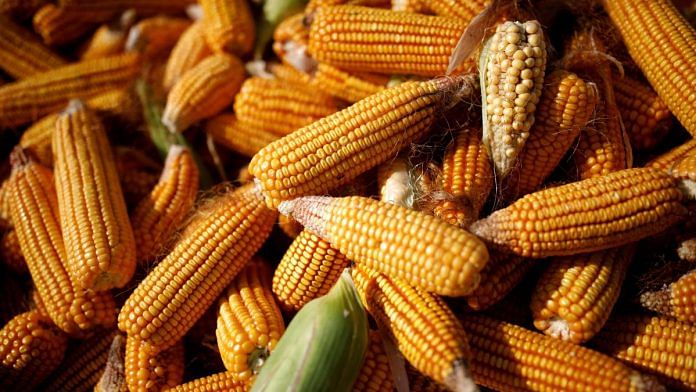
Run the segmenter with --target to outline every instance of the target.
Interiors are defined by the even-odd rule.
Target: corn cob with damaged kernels
[[[389,360],[385,351],[383,339],[378,330],[370,330],[368,337],[369,339],[366,353],[360,371],[352,389],[355,392],[371,392],[392,391],[394,387],[392,372],[389,365]]]
[[[217,142],[230,149],[244,156],[252,157],[270,143],[281,138],[281,136],[274,133],[262,130],[241,126],[234,114],[220,114],[207,121],[205,125],[205,132]]]
[[[17,79],[21,79],[65,65],[66,61],[39,42],[32,33],[14,22],[8,17],[0,15],[0,68],[4,70],[7,74]]]
[[[200,20],[190,25],[187,30],[183,32],[174,46],[167,61],[163,82],[164,91],[169,91],[184,74],[189,70],[193,68],[212,53],[205,40],[204,35],[203,24]]]
[[[184,366],[184,347],[182,341],[171,347],[156,354],[149,352],[146,346],[136,338],[127,336],[124,360],[126,381],[129,391],[136,392],[153,390],[158,391],[168,389],[180,384],[183,380]]]
[[[204,33],[209,46],[216,52],[225,51],[241,56],[247,53],[252,49],[255,38],[255,24],[247,0],[201,0],[200,4],[204,13],[203,24]]]
[[[18,274],[23,275],[28,274],[28,268],[22,252],[16,230],[13,229],[6,232],[0,241],[0,256],[3,262],[9,269]]]
[[[473,309],[478,311],[486,309],[502,300],[526,276],[528,271],[533,267],[534,261],[512,254],[508,254],[495,251],[490,251],[490,260],[481,272],[481,282],[475,290],[470,294],[466,298],[468,306]]]
[[[646,308],[677,319],[685,322],[696,323],[696,269],[682,276],[663,289],[656,291],[651,291],[641,294],[640,303]]]
[[[92,35],[90,39],[81,50],[80,59],[84,60],[105,57],[118,54],[124,51],[126,41],[128,32],[135,20],[136,15],[134,10],[130,10],[123,13],[117,20],[99,27]]]

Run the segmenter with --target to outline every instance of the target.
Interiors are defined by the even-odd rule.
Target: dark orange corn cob
[[[661,290],[652,292],[646,292],[641,295],[640,301],[643,306],[649,309],[685,322],[696,323],[696,269],[679,278],[668,286]]]
[[[646,166],[661,170],[669,173],[674,165],[682,160],[687,156],[692,155],[696,153],[696,138],[693,138],[655,158],[646,164]]]
[[[4,263],[9,269],[18,274],[24,274],[28,273],[28,268],[20,247],[19,241],[16,230],[13,229],[6,232],[0,241],[0,255]]]
[[[232,150],[240,154],[248,157],[252,157],[263,148],[272,142],[280,138],[281,136],[267,131],[241,126],[237,120],[236,116],[232,114],[220,114],[207,121],[205,127],[205,132],[212,137],[215,141]]]
[[[327,293],[338,279],[342,271],[350,262],[344,255],[334,248],[326,241],[307,230],[302,230],[289,247],[275,270],[273,278],[273,292],[284,309],[297,311],[310,301]]]
[[[200,20],[187,27],[189,28],[181,34],[181,36],[174,46],[167,61],[164,77],[163,84],[165,91],[169,91],[186,72],[196,66],[201,61],[212,53],[207,44],[204,37],[203,23]]]
[[[370,313],[381,328],[389,333],[390,337],[407,360],[419,371],[453,390],[474,390],[473,383],[469,376],[468,365],[470,358],[466,334],[459,321],[441,298],[408,285],[405,281],[359,267],[351,270],[356,289],[366,309]]]
[[[137,338],[131,337],[127,337],[126,341],[125,360],[125,374],[129,392],[151,391],[149,390],[159,391],[174,387],[182,382],[184,370],[184,347],[181,341],[168,349],[156,354],[150,353],[141,343]]]
[[[246,54],[252,49],[255,38],[255,25],[247,0],[201,0],[200,3],[204,14],[203,25],[205,36],[210,47],[215,51],[226,51],[240,56]]]
[[[194,204],[198,190],[199,182],[199,173],[190,151],[185,147],[176,145],[170,147],[163,171],[158,183],[146,198],[137,205],[130,218],[137,251],[137,258],[140,263],[151,261],[157,256]]]
[[[25,78],[58,67],[65,65],[66,61],[46,47],[30,32],[14,22],[8,17],[0,15],[0,68],[4,70],[7,74],[17,79]]]
[[[68,269],[72,280],[82,287],[99,291],[125,286],[133,275],[136,264],[135,243],[112,152],[102,123],[95,113],[80,101],[72,101],[67,109],[59,115],[53,137],[54,163],[58,204],[66,250]]]
[[[352,390],[355,392],[373,392],[392,391],[394,387],[391,370],[389,366],[389,361],[383,345],[383,339],[378,330],[370,330],[368,337],[368,345],[360,372],[356,379]]]
[[[126,337],[118,333],[116,333],[108,349],[106,364],[103,368],[103,372],[94,388],[94,392],[129,392],[126,377],[125,363]]]
[[[247,392],[249,389],[249,385],[245,381],[241,381],[237,379],[234,373],[230,372],[224,372],[193,380],[169,390],[173,392]]]
[[[159,15],[141,20],[130,29],[126,44],[126,50],[137,50],[142,52],[145,58],[152,59],[165,54],[174,47],[180,37],[187,28],[191,25],[191,21],[185,18],[175,17],[171,17]]]
[[[11,218],[11,196],[10,189],[11,187],[9,179],[4,179],[0,184],[0,230],[7,229],[12,227]]]
[[[0,386],[5,390],[32,390],[59,365],[62,360],[67,344],[67,337],[53,324],[49,318],[35,311],[31,311],[17,315],[0,330]]]
[[[124,51],[126,41],[128,32],[135,20],[136,15],[134,10],[130,10],[123,13],[117,20],[110,23],[101,25],[92,35],[88,42],[84,45],[80,52],[80,56],[81,60],[91,59],[105,57],[118,54]]]
[[[618,361],[589,349],[543,335],[506,322],[496,320],[485,316],[467,315],[461,319],[467,327],[472,354],[471,369],[477,384],[499,391],[658,391],[665,390],[653,380],[623,365]]]
[[[582,343],[592,338],[602,327],[608,318],[617,300],[633,255],[634,246],[626,246],[592,253],[552,259],[539,279],[531,299],[531,309],[533,314],[535,327],[548,335],[575,343]]]
[[[34,29],[42,38],[45,44],[52,46],[67,44],[72,42],[88,33],[100,23],[106,22],[112,19],[114,13],[110,11],[67,10],[54,4],[50,3],[40,8],[33,16],[33,25]]]
[[[621,34],[630,54],[647,78],[651,85],[681,123],[692,135],[696,135],[696,98],[692,95],[696,88],[696,80],[691,76],[696,70],[696,48],[693,44],[696,39],[696,31],[668,0],[624,0],[606,1],[601,2],[610,18]]]
[[[597,177],[528,194],[508,207],[494,212],[488,217],[472,224],[470,228],[473,233],[491,243],[506,250],[523,256],[536,258],[584,253],[620,246],[660,232],[683,218],[687,212],[681,202],[684,197],[677,181],[667,174],[651,168],[637,168],[624,170]]]
[[[349,73],[326,63],[319,63],[311,79],[310,85],[320,89],[324,92],[328,94],[348,102],[354,103],[371,95],[383,90],[386,86],[388,80],[378,80],[384,75],[375,75],[369,80],[365,74]]]
[[[530,268],[534,265],[534,261],[512,254],[507,254],[499,252],[491,251],[491,259],[481,272],[481,282],[477,288],[467,297],[467,303],[470,308],[478,311],[486,309],[502,300],[517,284],[521,282]]]
[[[140,66],[140,58],[138,54],[131,53],[122,55],[85,61],[60,67],[34,76],[28,79],[6,85],[0,88],[0,127],[6,127],[19,125],[34,121],[40,117],[63,108],[71,98],[88,98],[94,95],[118,88],[122,88],[137,76]]]
[[[302,233],[304,229],[302,225],[298,222],[292,218],[284,215],[279,215],[278,220],[278,225],[281,230],[289,237],[293,239],[297,237]]]
[[[184,335],[251,258],[268,236],[277,217],[276,213],[264,206],[261,196],[254,191],[253,186],[249,185],[230,192],[213,201],[209,211],[194,220],[184,232],[181,238],[169,255],[156,266],[138,286],[125,303],[119,315],[119,329],[151,345],[156,350],[163,350],[173,345]]]
[[[696,334],[696,325],[656,316],[635,314],[612,317],[591,343],[601,351],[645,372],[655,375],[661,382],[670,387],[680,390],[691,390],[696,388],[696,363],[692,360],[696,352],[696,347],[693,343],[693,338]]]

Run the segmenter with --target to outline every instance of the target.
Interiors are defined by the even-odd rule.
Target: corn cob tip
[[[13,170],[15,170],[27,165],[30,161],[29,152],[24,148],[20,145],[17,145],[12,151],[10,155],[9,160]]]
[[[173,134],[180,133],[184,130],[178,125],[174,119],[170,118],[170,116],[163,116],[161,119],[162,124]]]
[[[64,116],[71,115],[77,112],[85,109],[85,105],[83,101],[78,99],[71,99],[68,104],[66,108],[60,113],[60,116]]]
[[[639,372],[635,370],[630,376],[630,383],[633,388],[631,390],[639,391],[662,392],[667,390],[663,385],[658,382],[656,378]]]
[[[680,259],[692,262],[696,262],[696,236],[695,238],[691,238],[681,242],[678,247],[677,252]]]
[[[444,383],[450,391],[459,392],[476,392],[480,390],[475,383],[472,375],[467,364],[461,359],[454,361],[452,371],[448,377],[444,381]]]
[[[650,310],[663,314],[672,314],[671,305],[671,290],[669,285],[659,290],[645,292],[640,295],[639,301],[641,305]]]
[[[282,214],[291,217],[296,220],[306,228],[321,238],[326,238],[327,234],[325,228],[325,223],[324,212],[331,202],[332,197],[316,196],[307,196],[286,201],[281,202],[278,207],[278,211]]]
[[[696,200],[696,181],[694,181],[690,179],[681,179],[679,182],[679,187],[684,196],[689,199]]]
[[[571,334],[570,327],[567,321],[557,316],[555,316],[546,322],[548,324],[547,328],[542,328],[536,327],[539,329],[543,329],[546,334],[555,338],[567,341],[571,339]]]
[[[189,4],[191,5],[187,6],[185,11],[187,16],[191,19],[195,21],[200,21],[203,17],[203,10],[200,4]]]

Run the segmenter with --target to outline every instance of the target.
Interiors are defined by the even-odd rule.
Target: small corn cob
[[[590,118],[597,102],[597,92],[594,84],[584,80],[573,73],[562,70],[557,70],[545,77],[545,86],[535,114],[535,122],[530,131],[530,136],[520,154],[518,165],[506,179],[503,189],[506,199],[514,200],[523,195],[530,193],[540,186],[556,167]]]
[[[9,179],[4,179],[0,184],[0,230],[7,229],[12,227],[11,218],[11,198],[10,187],[11,187]]]
[[[122,12],[128,9],[134,9],[140,15],[167,13],[173,14],[180,13],[186,9],[186,7],[194,3],[194,0],[97,0],[59,0],[60,6],[68,10],[74,10],[82,12],[97,12],[95,11],[116,13]]]
[[[297,311],[310,301],[327,293],[339,278],[342,271],[350,262],[346,257],[324,240],[307,230],[302,230],[289,247],[275,270],[273,278],[273,292],[283,308],[287,310]]]
[[[126,377],[125,363],[126,337],[120,334],[116,333],[108,349],[106,364],[103,368],[103,372],[94,388],[94,392],[129,392]]]
[[[601,2],[606,11],[623,38],[630,54],[643,72],[654,89],[682,124],[692,135],[696,135],[696,106],[692,92],[696,89],[696,82],[691,75],[696,71],[696,48],[693,44],[696,40],[696,31],[668,0],[617,0]],[[662,44],[655,45],[656,41]]]
[[[93,34],[82,50],[80,56],[81,60],[85,60],[106,57],[116,55],[124,51],[127,36],[128,32],[135,20],[136,14],[132,9],[123,13],[117,21],[100,26]]]
[[[249,390],[249,386],[246,382],[238,380],[233,372],[223,372],[194,380],[178,386],[169,390],[172,392],[246,392]]]
[[[172,50],[166,66],[163,84],[165,91],[169,91],[184,74],[189,70],[193,68],[204,59],[210,55],[211,51],[206,42],[204,37],[203,22],[199,21],[194,23],[185,31],[181,35],[181,36],[174,46]]]
[[[618,298],[634,250],[631,245],[592,253],[560,258],[552,259],[538,281],[531,300],[531,308],[534,318],[535,327],[548,335],[579,344],[591,339],[602,327],[608,318]]]
[[[131,215],[131,221],[137,254],[137,258],[140,263],[151,261],[158,255],[161,248],[166,244],[193,205],[198,191],[199,173],[190,151],[186,147],[172,146],[169,151],[160,180],[149,195],[139,203]]]
[[[142,345],[138,339],[133,337],[127,337],[126,341],[125,360],[125,369],[126,381],[129,391],[136,392],[153,390],[158,391],[174,387],[182,382],[184,370],[184,347],[182,342],[178,343],[168,349],[156,354],[149,353]]]
[[[426,135],[430,129],[438,109],[457,96],[472,93],[469,76],[440,78],[421,82],[406,82],[368,97],[351,106],[300,129],[266,146],[252,158],[249,169],[256,178],[264,193],[268,206],[275,207],[282,201],[305,195],[323,194],[334,188],[349,182],[362,173],[392,157],[402,148]]]
[[[201,0],[200,3],[204,15],[203,24],[205,36],[209,45],[216,52],[225,51],[241,56],[247,53],[252,49],[255,38],[255,28],[254,21],[247,0]]]
[[[159,351],[171,346],[184,335],[244,266],[268,236],[277,217],[276,213],[266,208],[260,196],[253,189],[250,184],[212,201],[213,205],[205,214],[194,220],[182,234],[181,238],[169,255],[156,266],[138,286],[125,303],[119,315],[119,328],[130,336],[142,339]]]
[[[670,173],[673,166],[677,163],[681,161],[687,156],[692,155],[696,153],[696,138],[694,138],[680,145],[657,157],[646,164],[647,167],[650,167]]]
[[[183,18],[160,16],[155,16],[140,21],[130,29],[125,47],[127,51],[134,50],[142,51],[145,58],[152,59],[166,53],[173,48],[182,34],[189,28],[191,24],[190,20]]]
[[[67,109],[59,115],[53,137],[53,148],[58,204],[68,260],[68,267],[72,280],[82,287],[99,291],[123,287],[132,277],[136,264],[135,243],[112,152],[103,125],[97,116],[80,101],[72,101]]]
[[[236,117],[232,114],[220,114],[207,121],[205,127],[205,132],[212,137],[215,141],[240,154],[248,157],[252,157],[258,152],[273,141],[277,140],[282,136],[266,131],[240,126]]]
[[[459,321],[441,298],[408,285],[405,281],[395,278],[391,279],[383,274],[360,268],[351,270],[356,288],[366,309],[373,317],[381,328],[389,332],[398,349],[413,366],[424,374],[453,390],[462,391],[476,389],[468,373],[468,364],[470,357],[466,334]]]
[[[649,309],[685,322],[696,323],[696,269],[684,275],[660,291],[646,292],[641,295],[640,301],[643,306]]]
[[[499,247],[522,256],[535,258],[586,253],[620,246],[660,232],[683,218],[687,211],[680,201],[684,198],[677,181],[665,173],[649,168],[637,168],[618,171],[610,174],[544,190],[529,194],[506,208],[496,211],[488,217],[472,224],[470,228],[473,233]]]
[[[448,224],[434,217],[402,207],[358,196],[338,198],[309,196],[282,203],[279,209],[283,214],[292,216],[311,231],[327,241],[350,260],[395,278],[403,279],[409,284],[427,291],[450,296],[468,295],[479,283],[479,272],[488,261],[488,252],[482,242],[469,233]],[[400,235],[393,235],[397,227]]]
[[[14,22],[8,17],[0,15],[0,68],[4,70],[7,74],[17,79],[26,78],[35,74],[50,70],[65,65],[66,61],[46,47],[41,42],[35,38],[33,34]]]
[[[70,43],[90,32],[94,28],[100,23],[106,22],[112,19],[114,13],[110,11],[104,11],[68,10],[50,3],[44,6],[35,13],[33,17],[33,25],[34,29],[42,38],[45,44],[52,46],[62,45]]]
[[[592,340],[592,345],[607,354],[617,358],[647,373],[653,374],[664,384],[675,389],[684,390],[696,388],[696,363],[692,360],[696,352],[696,347],[693,343],[693,338],[696,334],[696,325],[656,316],[634,314],[636,315],[623,315],[611,318],[596,338]]]
[[[289,237],[293,239],[297,237],[302,233],[304,229],[302,225],[298,222],[292,218],[284,215],[279,215],[278,220],[278,225],[281,230]]]
[[[468,315],[462,318],[462,323],[467,326],[472,354],[471,369],[477,384],[500,391],[516,391],[520,390],[539,391],[658,391],[664,389],[653,380],[623,365],[618,361],[594,351],[530,331],[518,326],[483,316]]]
[[[492,1],[490,0],[428,0],[423,2],[426,9],[427,9],[436,15],[451,17],[459,19],[463,22],[465,26],[471,22],[473,18],[483,11]]]
[[[324,92],[348,102],[354,103],[371,95],[383,90],[387,82],[385,79],[383,83],[369,80],[358,74],[349,73],[328,64],[323,63],[319,63],[311,80],[311,85],[320,89]]]
[[[529,136],[530,130],[535,120],[534,113],[541,94],[546,64],[546,48],[541,26],[537,21],[519,22],[508,21],[499,25],[480,55],[480,66],[483,118],[483,141],[490,153],[497,175],[503,178],[508,175],[516,163],[517,158]]]
[[[408,208],[413,208],[416,196],[414,186],[412,183],[410,172],[411,167],[407,159],[398,155],[397,157],[392,160],[384,163],[378,167],[377,174],[377,182],[379,189],[380,200],[384,202],[397,205]]]
[[[182,132],[195,122],[212,116],[220,112],[232,102],[235,96],[240,89],[244,76],[244,68],[239,59],[232,55],[219,53],[205,59],[184,74],[172,88],[167,98],[167,103],[162,118],[162,123],[173,132]]]
[[[136,77],[140,67],[140,56],[136,54],[127,54],[85,61],[60,67],[34,76],[29,79],[13,83],[0,87],[0,128],[19,125],[31,122],[42,116],[61,109],[73,98],[87,98],[117,88],[121,88]]]
[[[271,291],[271,270],[262,259],[252,259],[227,289],[219,304],[216,333],[219,351],[226,368],[237,376],[239,380],[253,380],[268,356],[272,353],[285,329],[283,318]]]
[[[392,391],[394,387],[391,370],[389,366],[389,361],[383,345],[383,340],[378,330],[370,330],[368,337],[369,339],[367,349],[360,372],[353,386],[353,392],[373,392]]]
[[[28,268],[20,247],[18,236],[16,230],[10,230],[4,234],[0,243],[0,255],[4,263],[9,269],[18,274],[23,275],[28,274]]]
[[[30,311],[19,315],[10,320],[0,331],[0,386],[5,390],[32,390],[61,363],[67,345],[67,337],[59,330],[55,326],[49,318],[35,311]]]
[[[430,16],[364,7],[350,6],[331,6],[318,9],[311,24],[308,50],[311,56],[318,61],[327,63],[347,71],[369,72],[393,74],[411,74],[427,76],[445,75],[449,62],[450,56],[466,26],[458,20],[446,17]]]
[[[481,272],[481,282],[477,288],[467,297],[467,303],[469,307],[477,311],[486,309],[502,300],[506,296],[520,283],[534,264],[533,261],[516,255],[497,252],[491,252],[491,259]]]

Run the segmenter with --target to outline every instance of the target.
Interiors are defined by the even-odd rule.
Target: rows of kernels
[[[670,173],[674,165],[678,163],[688,156],[696,153],[696,137],[689,140],[658,156],[646,164],[646,166],[661,170]]]
[[[184,348],[181,342],[167,349],[155,354],[151,352],[136,338],[132,337],[126,338],[125,362],[124,360],[126,381],[129,391],[133,392],[146,391],[158,391],[171,388],[180,384],[183,380],[184,366]]]
[[[192,24],[181,36],[173,48],[167,61],[163,83],[164,90],[169,91],[183,75],[212,53],[206,42],[204,36],[204,30],[202,22],[198,21]]]
[[[360,372],[356,379],[352,390],[356,392],[379,392],[392,390],[394,385],[392,372],[389,366],[389,360],[385,351],[383,339],[378,330],[370,330],[367,350],[365,356]]]
[[[31,33],[15,23],[10,18],[0,15],[0,67],[8,74],[18,79],[25,78],[41,72],[65,65],[66,61],[53,52],[34,37]]]
[[[238,380],[234,374],[230,372],[222,372],[205,377],[196,379],[192,381],[177,386],[170,391],[175,392],[246,392],[250,389],[246,382]]]
[[[321,62],[317,67],[315,72],[311,80],[310,85],[320,89],[326,93],[349,102],[356,102],[380,91],[384,89],[386,82],[378,83],[364,78],[359,75],[352,74],[330,65]]]
[[[205,125],[205,132],[212,137],[215,141],[232,150],[240,154],[248,157],[252,157],[270,143],[281,138],[281,136],[271,132],[246,126],[241,126],[234,114],[221,114],[208,120]]]
[[[467,297],[467,303],[473,310],[483,310],[497,303],[505,297],[525,276],[534,264],[534,261],[512,254],[508,254],[497,252],[491,252],[491,258],[487,264],[481,272],[481,282],[477,288]]]
[[[242,56],[251,50],[255,39],[255,26],[247,0],[201,0],[200,3],[204,14],[203,25],[204,33],[209,46],[215,51],[226,51]]]

